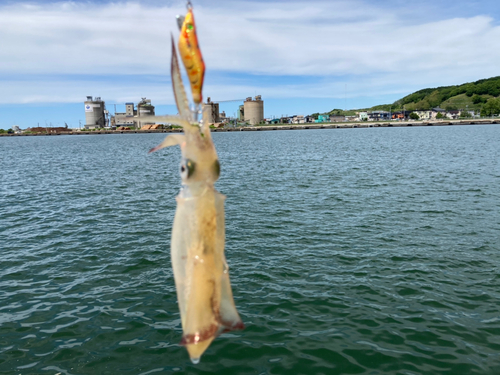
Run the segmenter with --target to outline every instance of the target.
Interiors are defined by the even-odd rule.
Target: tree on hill
[[[496,115],[500,114],[500,98],[490,98],[483,106],[481,110],[481,116],[489,116]]]
[[[499,76],[459,85],[428,88],[417,91],[398,100],[391,104],[378,105],[370,108],[360,109],[356,111],[373,111],[377,110],[392,111],[392,112],[402,110],[412,111],[417,110],[428,110],[438,106],[449,111],[468,107],[472,109],[479,110],[482,104],[484,107],[492,97],[496,98],[500,97],[500,76]],[[342,114],[347,115],[353,111],[343,111],[339,109],[334,109],[328,114]],[[493,101],[481,112],[488,113],[494,110],[495,106]]]
[[[329,112],[328,113],[328,114],[333,115],[341,115],[345,112],[343,110],[339,109],[334,109]]]
[[[423,89],[409,95],[395,102],[402,105],[417,104],[425,100],[429,103],[430,107],[428,108],[434,107],[447,100],[453,97],[461,94],[465,94],[469,97],[485,95],[496,97],[500,96],[500,76],[455,86],[449,86]],[[423,107],[418,107],[423,109]]]
[[[475,104],[486,103],[488,99],[479,95],[475,94],[472,98],[472,102]]]

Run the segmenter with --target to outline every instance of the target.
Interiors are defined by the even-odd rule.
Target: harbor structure
[[[251,125],[258,125],[264,121],[264,103],[260,95],[256,95],[254,100],[250,97],[246,98],[245,103],[244,101],[243,108],[244,120]]]
[[[106,110],[105,103],[99,96],[94,98],[91,96],[87,96],[87,100],[84,102],[85,108],[85,118],[86,120],[85,129],[90,129],[103,128],[107,125],[107,121],[108,111]]]

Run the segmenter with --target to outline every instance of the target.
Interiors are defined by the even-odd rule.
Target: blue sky
[[[341,1],[310,0],[306,1],[226,1],[192,0],[198,29],[200,44],[207,66],[204,95],[218,101],[262,95],[266,117],[329,111],[334,108],[351,109],[389,103],[422,88],[463,83],[500,75],[500,1],[494,1]],[[142,96],[150,98],[160,114],[176,114],[169,77],[170,33],[178,34],[174,15],[185,13],[185,1],[133,1],[19,1],[0,1],[0,128],[7,129],[16,124],[24,128],[41,124],[76,127],[85,119],[83,103],[87,95],[103,97],[109,111],[122,110],[125,102],[138,102]],[[220,108],[232,116],[237,110],[238,102],[222,103]]]

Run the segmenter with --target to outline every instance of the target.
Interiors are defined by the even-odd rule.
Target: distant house
[[[358,112],[358,117],[360,121],[367,121],[368,119],[368,112]]]
[[[344,122],[346,118],[345,117],[344,115],[330,115],[329,119],[331,123],[332,122]]]
[[[460,111],[456,110],[450,110],[446,112],[446,117],[450,119],[458,119],[460,116]]]
[[[305,123],[305,120],[304,115],[295,115],[294,117],[293,115],[292,122],[294,124],[300,124]]]
[[[404,120],[405,118],[403,111],[396,111],[398,112],[393,112],[392,115],[392,119],[400,120]]]
[[[374,111],[368,112],[368,120],[370,121],[389,120],[390,118],[390,112],[386,111],[378,110],[380,111]]]
[[[330,116],[328,115],[318,115],[318,119],[314,121],[317,123],[321,123],[330,122]]]
[[[313,116],[305,116],[305,122],[308,123],[313,123],[315,120]]]
[[[412,111],[397,111],[392,113],[392,119],[399,120],[406,120],[408,119],[411,112]]]
[[[432,115],[433,111],[431,110],[417,110],[412,112],[416,113],[419,117],[419,120],[422,120],[427,121],[432,119],[433,118]]]
[[[446,110],[442,109],[443,108],[435,107],[437,108],[433,108],[431,112],[431,119],[436,119],[439,113],[442,117],[446,117]]]

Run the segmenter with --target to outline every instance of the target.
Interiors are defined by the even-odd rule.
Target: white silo
[[[87,100],[84,102],[85,108],[85,117],[86,121],[85,128],[89,129],[98,128],[102,128],[106,125],[105,102],[99,97],[94,98],[91,96],[87,96]]]
[[[244,120],[248,122],[252,125],[256,125],[260,123],[264,120],[263,102],[260,95],[256,95],[254,100],[250,97],[245,100],[244,105]]]

